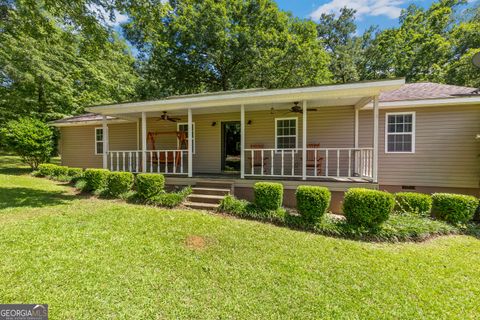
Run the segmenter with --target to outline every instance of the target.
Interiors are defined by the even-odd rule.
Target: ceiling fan
[[[167,111],[163,111],[163,113],[159,118],[158,116],[157,121],[161,120],[166,121],[176,122],[182,119],[180,118],[170,117],[167,113]]]
[[[294,102],[294,106],[291,107],[287,113],[298,113],[302,114],[303,112],[303,111],[301,106],[299,106],[299,102]],[[317,109],[315,108],[307,108],[307,111],[317,111]]]

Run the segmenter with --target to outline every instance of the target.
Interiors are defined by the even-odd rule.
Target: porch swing
[[[147,139],[149,146],[149,150],[159,150],[156,147],[155,137],[161,135],[175,135],[179,143],[178,146],[177,151],[171,151],[173,150],[165,151],[160,150],[156,152],[152,152],[150,160],[152,164],[164,164],[166,168],[169,164],[173,164],[176,168],[183,163],[182,159],[183,153],[188,147],[188,141],[186,133],[183,131],[169,131],[167,132],[148,132]]]

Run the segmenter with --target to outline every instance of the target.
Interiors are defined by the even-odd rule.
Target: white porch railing
[[[128,151],[108,151],[108,168],[112,171],[126,171],[134,173],[145,172],[151,173],[174,174],[182,175],[183,174],[187,174],[187,150],[151,150],[145,151],[146,161],[146,166],[144,170],[142,167],[142,156],[143,152],[140,150],[132,150]]]
[[[326,178],[358,178],[373,179],[373,148],[307,148],[306,155],[307,177]],[[245,149],[245,176],[296,177],[302,177],[303,168],[302,153],[302,148],[285,150],[275,149]]]

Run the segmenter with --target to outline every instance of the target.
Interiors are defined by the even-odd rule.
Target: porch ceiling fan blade
[[[174,119],[176,118],[169,118],[168,116],[167,120],[172,122],[176,122],[178,121]]]
[[[318,110],[315,108],[308,108],[307,111],[313,111],[314,112]]]

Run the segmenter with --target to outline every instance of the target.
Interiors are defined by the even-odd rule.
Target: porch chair
[[[317,159],[315,159],[315,150],[307,150],[306,155],[307,160],[306,161],[306,167],[315,170],[315,165],[317,172],[317,176],[321,176],[321,173],[323,161],[323,157],[319,157],[319,153],[317,151]],[[307,149],[316,149],[320,148],[320,144],[307,144]]]
[[[263,159],[261,150],[254,150],[253,153],[253,164],[252,161],[252,157],[250,152],[250,157],[248,157],[248,163],[250,166],[251,170],[255,171],[255,168],[259,167],[261,168],[263,163],[263,173],[267,173],[267,162],[269,158],[265,156],[265,151]],[[252,149],[264,149],[264,144],[251,144],[250,147]]]

